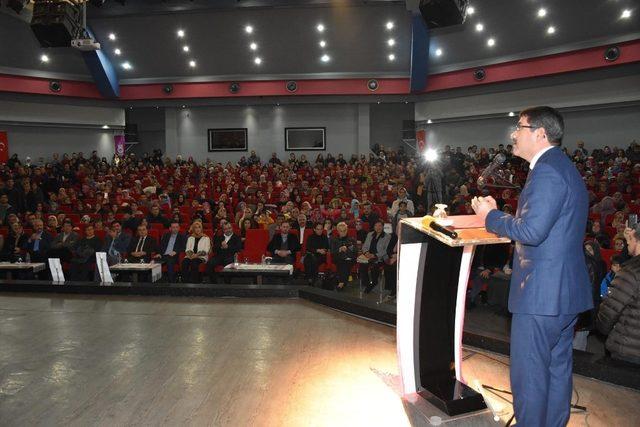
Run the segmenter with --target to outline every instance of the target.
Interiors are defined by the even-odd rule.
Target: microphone
[[[441,225],[434,221],[431,221],[429,225],[430,228],[443,234],[451,238],[452,239],[456,239],[458,238],[458,234],[456,232],[449,228]]]
[[[506,157],[503,153],[499,153],[495,155],[492,161],[485,169],[477,180],[477,184],[479,188],[483,188],[486,184],[487,178],[492,175],[493,172],[501,165],[506,161]]]

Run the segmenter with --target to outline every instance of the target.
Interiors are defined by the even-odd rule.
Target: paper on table
[[[476,228],[485,228],[485,223],[479,216],[475,215],[457,215],[455,216],[450,216],[446,218],[453,221],[453,226],[455,229]]]

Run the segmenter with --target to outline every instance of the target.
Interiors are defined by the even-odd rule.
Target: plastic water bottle
[[[265,263],[265,255],[263,254],[261,258],[261,264],[264,265]]]
[[[26,263],[30,263],[31,261],[30,253],[28,251],[26,254],[25,261],[26,259]]]
[[[238,253],[235,253],[234,256],[234,268],[237,268],[239,266],[238,257]]]

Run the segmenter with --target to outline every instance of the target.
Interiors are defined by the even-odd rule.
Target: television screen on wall
[[[247,134],[247,128],[225,128],[223,129],[208,129],[208,152],[223,151],[248,151]]]
[[[302,150],[326,150],[326,127],[316,127],[314,128],[285,128],[285,148],[287,151]]]

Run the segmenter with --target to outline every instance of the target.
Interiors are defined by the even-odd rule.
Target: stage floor
[[[0,294],[0,425],[193,425],[236,426],[406,426],[410,424],[400,398],[394,329],[297,299],[230,299]],[[631,425],[633,419],[640,419],[640,393],[576,376],[579,404],[589,407],[589,414],[573,414],[569,425]],[[464,365],[467,381],[475,378],[499,388],[508,388],[508,358],[466,349]],[[487,413],[447,422],[450,426],[497,425]],[[502,419],[509,418],[509,406]],[[445,416],[434,409],[433,415]]]

